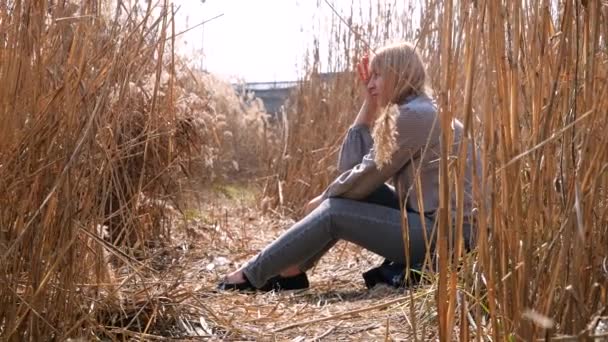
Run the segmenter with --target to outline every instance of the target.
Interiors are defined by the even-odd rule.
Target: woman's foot
[[[218,290],[247,291],[253,291],[257,290],[264,291],[271,291],[292,290],[305,289],[309,287],[309,282],[306,274],[297,268],[292,267],[284,271],[279,275],[268,280],[265,285],[258,289],[255,288],[246,277],[241,269],[240,269],[229,274],[218,284]]]
[[[291,266],[280,273],[280,276],[286,278],[298,276],[299,275],[304,273],[302,272],[298,266]]]
[[[247,280],[245,276],[242,268],[239,269],[225,276],[224,280],[229,283],[242,283],[246,281]]]
[[[241,269],[233,272],[227,275],[218,285],[218,290],[249,291],[255,291],[256,289],[249,281],[246,277]]]
[[[308,279],[306,275],[298,266],[294,265],[284,270],[278,275],[268,280],[264,286],[259,289],[262,291],[269,291],[294,290],[305,289],[309,287],[309,283]]]
[[[305,289],[309,287],[309,282],[306,273],[301,272],[293,276],[284,276],[283,273],[270,279],[260,290],[263,291],[269,291],[294,290]]]

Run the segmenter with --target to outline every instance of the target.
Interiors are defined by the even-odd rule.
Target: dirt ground
[[[223,275],[242,264],[294,222],[279,212],[262,213],[257,207],[255,197],[250,190],[237,187],[219,187],[205,195],[205,200],[180,209],[186,218],[176,220],[173,225],[172,239],[151,258],[150,267],[156,271],[148,276],[151,285],[144,291],[134,281],[132,293],[124,296],[132,301],[132,326],[147,314],[155,320],[146,334],[125,332],[132,337],[161,340],[283,340],[302,341],[325,340],[331,341],[348,340],[414,340],[414,330],[420,340],[436,340],[433,290],[428,287],[410,291],[378,286],[371,290],[366,289],[361,273],[383,262],[381,258],[344,241],[334,247],[308,275],[312,286],[307,290],[260,293],[217,292],[214,288]]]

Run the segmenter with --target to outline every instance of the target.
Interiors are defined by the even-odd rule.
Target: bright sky
[[[311,28],[316,8],[316,0],[206,0],[203,4],[202,0],[174,0],[175,6],[182,6],[179,10],[176,31],[180,31],[221,14],[224,15],[184,34],[180,41],[179,51],[188,55],[195,56],[197,64],[214,73],[227,78],[240,77],[249,82],[258,81],[270,81],[293,80],[297,78],[300,63],[312,37]]]
[[[176,31],[181,31],[221,14],[223,16],[190,31],[180,37],[178,51],[194,58],[195,62],[211,72],[229,79],[239,77],[248,82],[263,81],[280,81],[295,80],[300,75],[306,49],[312,45],[313,28],[323,27],[334,14],[330,7],[322,0],[204,0],[173,0],[176,8],[180,7],[176,22]],[[351,0],[330,0],[340,13],[350,12]],[[355,0],[356,5],[367,8],[372,0]]]

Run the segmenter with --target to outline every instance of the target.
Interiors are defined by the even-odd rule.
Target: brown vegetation
[[[166,2],[159,8],[138,4],[128,8],[123,2],[111,4],[99,1],[67,2],[29,1],[5,1],[0,4],[0,117],[0,252],[0,336],[9,340],[63,339],[105,326],[128,322],[130,316],[124,300],[138,302],[134,297],[124,298],[130,284],[141,282],[142,269],[150,269],[148,261],[154,248],[166,245],[171,234],[168,212],[186,193],[187,177],[202,181],[212,180],[240,167],[256,168],[256,160],[239,158],[238,148],[255,146],[263,132],[263,115],[260,109],[242,107],[231,88],[209,76],[190,70],[175,57],[172,7]],[[149,316],[147,326],[156,320]]]
[[[355,326],[346,320],[382,310],[382,337],[458,339],[531,340],[546,337],[572,339],[607,336],[598,329],[608,314],[608,172],[607,64],[608,7],[600,1],[428,1],[419,8],[407,7],[404,13],[380,1],[373,20],[362,13],[334,21],[330,47],[314,47],[306,79],[293,97],[276,135],[258,106],[246,107],[227,85],[182,63],[174,54],[173,8],[164,0],[159,8],[119,3],[117,9],[102,2],[7,1],[0,3],[0,290],[0,338],[10,340],[62,340],[68,337],[163,339],[160,335],[241,338],[298,337],[284,331],[317,325],[312,337],[326,336],[344,326]],[[465,255],[461,241],[450,242],[448,197],[462,188],[462,163],[442,157],[442,209],[439,221],[438,258],[431,286],[373,304],[378,292],[350,296],[362,304],[349,303],[336,312],[326,314],[323,294],[254,296],[255,308],[239,295],[209,293],[218,269],[225,271],[233,265],[213,265],[218,254],[244,260],[281,231],[251,207],[237,213],[242,221],[229,223],[233,216],[207,205],[204,212],[191,212],[182,195],[199,192],[194,183],[219,180],[239,171],[266,178],[263,205],[273,202],[296,212],[334,177],[337,149],[359,106],[358,87],[350,70],[363,51],[395,39],[413,40],[420,48],[428,65],[443,124],[447,128],[452,117],[459,117],[481,152],[477,157],[483,166],[475,193],[489,198],[479,202],[478,249]],[[329,81],[320,78],[319,48],[331,51],[328,70],[340,72]],[[405,327],[396,335],[389,334],[390,315]],[[420,29],[401,19],[420,16]],[[323,269],[324,277],[312,278],[317,283],[336,270]],[[343,249],[329,256],[340,263]],[[306,320],[300,325],[289,325],[293,318]]]

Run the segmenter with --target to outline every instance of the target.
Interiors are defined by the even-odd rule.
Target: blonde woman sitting
[[[430,241],[435,241],[431,235],[439,202],[439,156],[441,132],[437,109],[428,91],[426,70],[420,56],[412,44],[401,43],[380,48],[372,58],[365,100],[343,143],[339,157],[338,168],[341,173],[322,194],[307,204],[308,214],[260,252],[241,268],[227,275],[219,285],[219,289],[244,290],[259,289],[263,290],[307,288],[309,284],[305,273],[339,240],[347,240],[399,264],[405,264],[407,250],[411,265],[422,264],[426,253],[425,234]],[[471,165],[467,165],[464,211],[465,215],[464,240],[470,240],[470,214],[472,209],[471,188]],[[405,249],[402,231],[401,208],[406,213],[409,231],[409,247]],[[457,151],[463,128],[461,123],[454,119],[453,126],[454,134],[453,151]],[[397,189],[396,194],[384,183],[392,179]],[[419,172],[420,191],[416,191],[415,180]],[[373,137],[369,130],[373,126]]]

